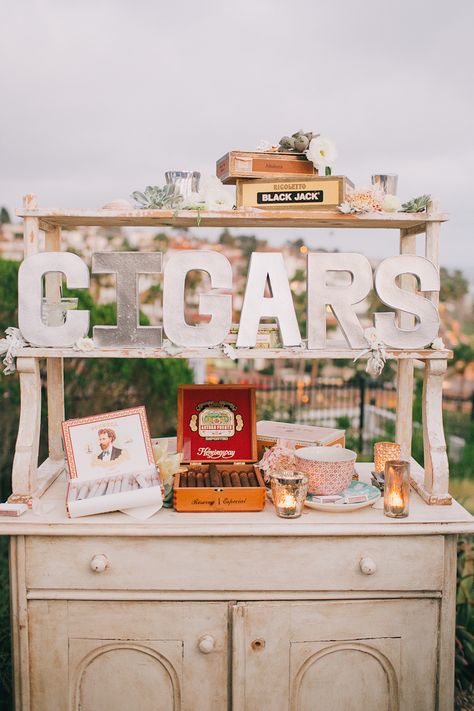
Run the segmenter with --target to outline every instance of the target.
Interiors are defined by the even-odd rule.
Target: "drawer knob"
[[[199,638],[198,643],[198,647],[200,652],[204,654],[208,654],[214,651],[215,647],[215,639],[210,635],[204,635]]]
[[[361,572],[365,575],[373,575],[377,570],[377,565],[375,561],[370,557],[362,557],[359,564]]]
[[[103,554],[98,554],[93,557],[90,562],[90,567],[92,571],[96,573],[100,573],[104,572],[109,565],[108,558]]]

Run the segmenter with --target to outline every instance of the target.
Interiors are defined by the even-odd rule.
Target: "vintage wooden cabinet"
[[[269,503],[262,513],[185,514],[166,510],[141,523],[118,512],[73,520],[65,517],[65,477],[59,422],[63,419],[62,359],[78,355],[73,349],[25,348],[16,353],[22,393],[21,417],[13,473],[13,500],[39,499],[36,509],[15,520],[0,520],[0,534],[11,535],[11,575],[16,708],[23,711],[126,711],[135,706],[141,710],[224,711],[284,710],[447,711],[453,707],[456,549],[457,534],[474,530],[473,518],[448,495],[448,470],[441,415],[442,379],[449,351],[390,351],[398,361],[397,437],[405,457],[410,455],[413,370],[415,360],[425,371],[424,405],[425,471],[413,461],[411,508],[408,520],[387,519],[379,506],[342,515],[308,510],[299,520],[278,519]],[[426,234],[426,255],[437,264],[439,224],[446,218],[434,209],[426,215],[343,215],[321,212],[244,212],[201,214],[200,226],[378,227],[399,229],[401,253],[415,253],[416,234]],[[30,195],[19,214],[25,218],[25,254],[39,250],[39,231],[44,229],[46,250],[59,250],[61,225],[196,225],[196,214],[159,211],[75,211],[41,210]],[[47,363],[49,458],[38,467],[41,394],[38,362],[44,357]],[[162,349],[93,350],[83,357],[169,357]],[[337,348],[323,352],[267,350],[264,357],[348,357],[357,353]],[[218,349],[185,349],[177,357],[216,356]],[[46,285],[49,295],[59,294],[57,277],[51,274]],[[371,464],[359,464],[360,479],[369,480]],[[243,349],[242,357],[262,357],[258,349]]]

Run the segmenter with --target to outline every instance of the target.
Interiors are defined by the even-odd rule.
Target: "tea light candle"
[[[389,517],[400,518],[408,516],[409,504],[410,470],[410,466],[408,461],[398,460],[388,460],[385,465],[384,514]]]
[[[377,442],[374,446],[374,469],[377,474],[384,473],[386,461],[399,459],[401,451],[401,447],[400,444],[391,442]]]
[[[295,518],[300,516],[302,512],[307,491],[308,479],[306,475],[289,471],[283,471],[271,476],[271,485],[273,502],[277,513],[280,517],[287,518]]]

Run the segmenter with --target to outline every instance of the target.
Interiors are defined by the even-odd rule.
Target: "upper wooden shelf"
[[[427,223],[447,221],[449,216],[445,213],[392,213],[344,214],[334,211],[242,209],[230,211],[208,212],[160,210],[132,210],[128,211],[101,209],[65,210],[41,208],[21,208],[16,210],[17,216],[39,218],[41,228],[47,231],[57,226],[71,227],[76,226],[144,226],[157,227],[162,226],[185,227],[285,227],[407,229],[414,233],[424,232]]]
[[[181,358],[187,359],[200,358],[226,358],[220,348],[184,348],[180,350],[175,346],[175,352],[170,353],[161,348],[133,348],[95,349],[88,351],[82,351],[71,348],[39,347],[28,347],[19,349],[15,353],[15,357],[46,358]],[[299,359],[348,359],[355,358],[361,355],[362,349],[358,350],[339,347],[316,350],[295,348],[264,349],[260,348],[244,348],[234,349],[238,358],[259,359],[259,358],[270,359],[294,358]],[[387,349],[388,358],[401,360],[405,359],[428,360],[448,359],[452,357],[452,351],[447,350],[418,349],[404,350]]]

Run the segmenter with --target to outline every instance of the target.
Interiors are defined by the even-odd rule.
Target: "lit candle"
[[[295,518],[300,516],[302,512],[307,491],[308,479],[305,474],[296,473],[292,471],[283,471],[271,476],[271,484],[272,496],[276,511],[279,516],[285,518]]]
[[[409,492],[410,481],[409,477],[410,473],[409,466],[409,462],[401,460],[391,460],[386,462],[385,467],[384,514],[390,517],[399,518],[408,516]]]

